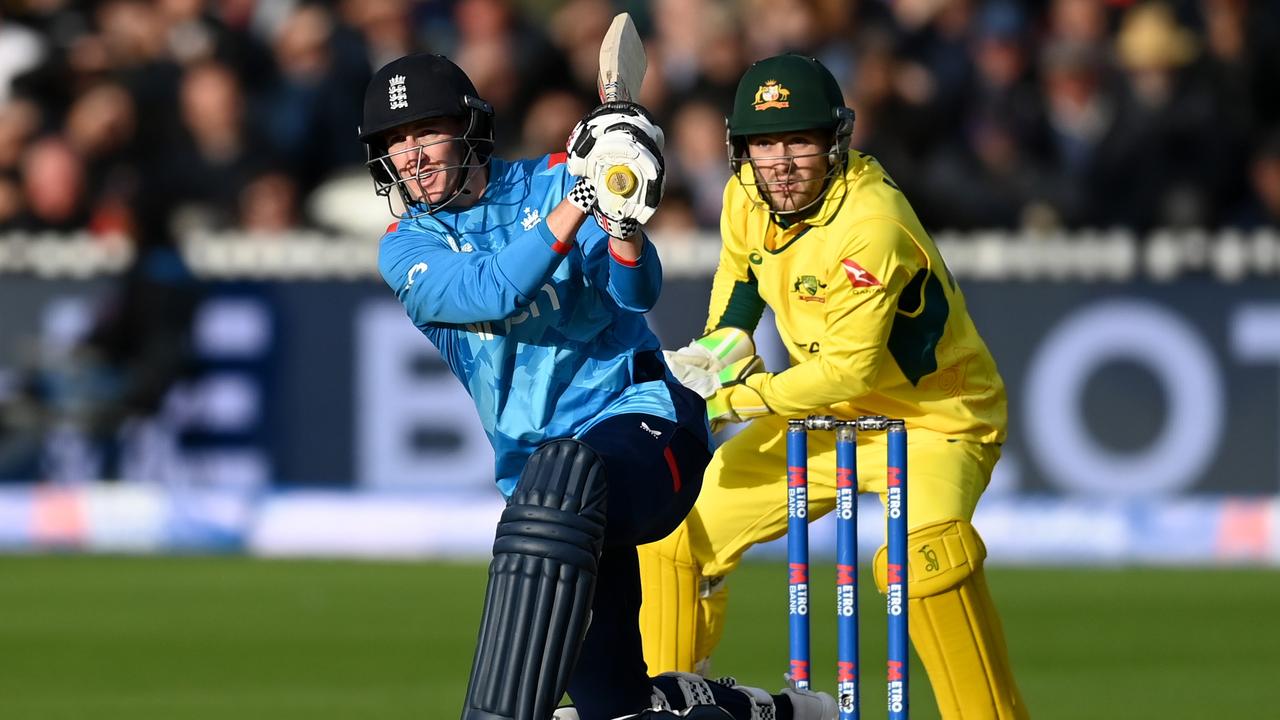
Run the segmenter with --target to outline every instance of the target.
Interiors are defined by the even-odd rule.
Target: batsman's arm
[[[532,301],[537,292],[558,266],[573,245],[573,238],[586,217],[566,199],[551,211],[544,222],[522,233],[500,251],[464,253],[455,252],[443,238],[433,233],[407,229],[396,229],[383,236],[379,251],[379,269],[384,280],[395,292],[416,325],[423,326],[432,323],[464,323],[503,319],[519,312]]]
[[[596,191],[591,179],[575,177],[566,166],[562,171],[566,196],[564,201],[579,209],[584,214],[593,214],[593,221],[580,223],[576,231],[578,244],[589,261],[585,268],[598,288],[605,288],[608,294],[620,307],[635,312],[647,312],[655,305],[661,289],[662,271],[656,250],[638,228],[629,237],[621,238],[609,234],[600,224],[598,210],[595,206]]]

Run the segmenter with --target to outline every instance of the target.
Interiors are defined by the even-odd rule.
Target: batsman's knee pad
[[[601,460],[593,450],[573,439],[546,443],[530,457],[497,527],[483,616],[464,709],[464,720],[542,720],[550,716],[565,692],[587,626],[605,529],[607,490]]]
[[[1029,717],[1012,674],[1002,627],[982,572],[987,550],[973,526],[965,520],[948,519],[913,528],[908,535],[908,574],[909,624],[913,644],[930,678],[943,720],[1019,720]],[[874,577],[882,593],[886,588],[886,547],[880,547],[874,559]]]
[[[640,621],[645,659],[651,673],[672,671],[705,673],[709,671],[709,655],[720,639],[728,591],[723,577],[703,578],[692,553],[687,522],[682,524],[663,540],[637,547],[643,593]]]

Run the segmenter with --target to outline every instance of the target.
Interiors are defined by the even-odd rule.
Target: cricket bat
[[[638,95],[648,65],[643,45],[629,13],[623,12],[615,16],[602,42],[599,56],[598,91],[601,102],[620,101],[634,102]],[[624,165],[614,165],[605,173],[605,187],[613,194],[628,198],[636,190],[637,180],[632,170]]]

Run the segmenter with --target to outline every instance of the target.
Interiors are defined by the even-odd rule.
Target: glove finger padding
[[[758,355],[753,354],[742,358],[728,365],[715,375],[721,387],[730,387],[742,383],[750,375],[760,372],[765,368],[762,358]]]
[[[727,365],[741,359],[755,354],[752,336],[744,330],[734,327],[722,327],[697,339],[676,351],[663,351],[668,365],[676,376],[680,378],[680,369],[687,367],[717,373]]]
[[[706,399],[708,418],[713,431],[717,431],[727,423],[735,423],[770,414],[772,410],[764,401],[760,393],[746,382],[751,375],[763,375],[763,361],[756,355],[752,355],[729,365],[716,375],[721,387],[710,397]]]

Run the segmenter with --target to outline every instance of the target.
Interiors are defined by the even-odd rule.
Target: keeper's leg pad
[[[1022,720],[1030,717],[1014,680],[1001,624],[982,571],[986,550],[974,527],[966,520],[948,519],[913,528],[908,535],[909,630],[914,647],[930,679],[943,720]],[[887,548],[881,545],[874,558],[874,575],[881,592],[886,592]]]
[[[666,672],[695,672],[706,675],[710,669],[710,656],[721,637],[727,601],[727,586],[723,577],[703,578],[692,554],[687,521],[662,540],[637,547],[643,595],[640,622],[645,660],[651,674]]]
[[[565,692],[588,622],[606,522],[606,484],[601,460],[593,450],[576,440],[558,440],[543,445],[530,457],[498,524],[480,630],[462,720],[546,720]]]

